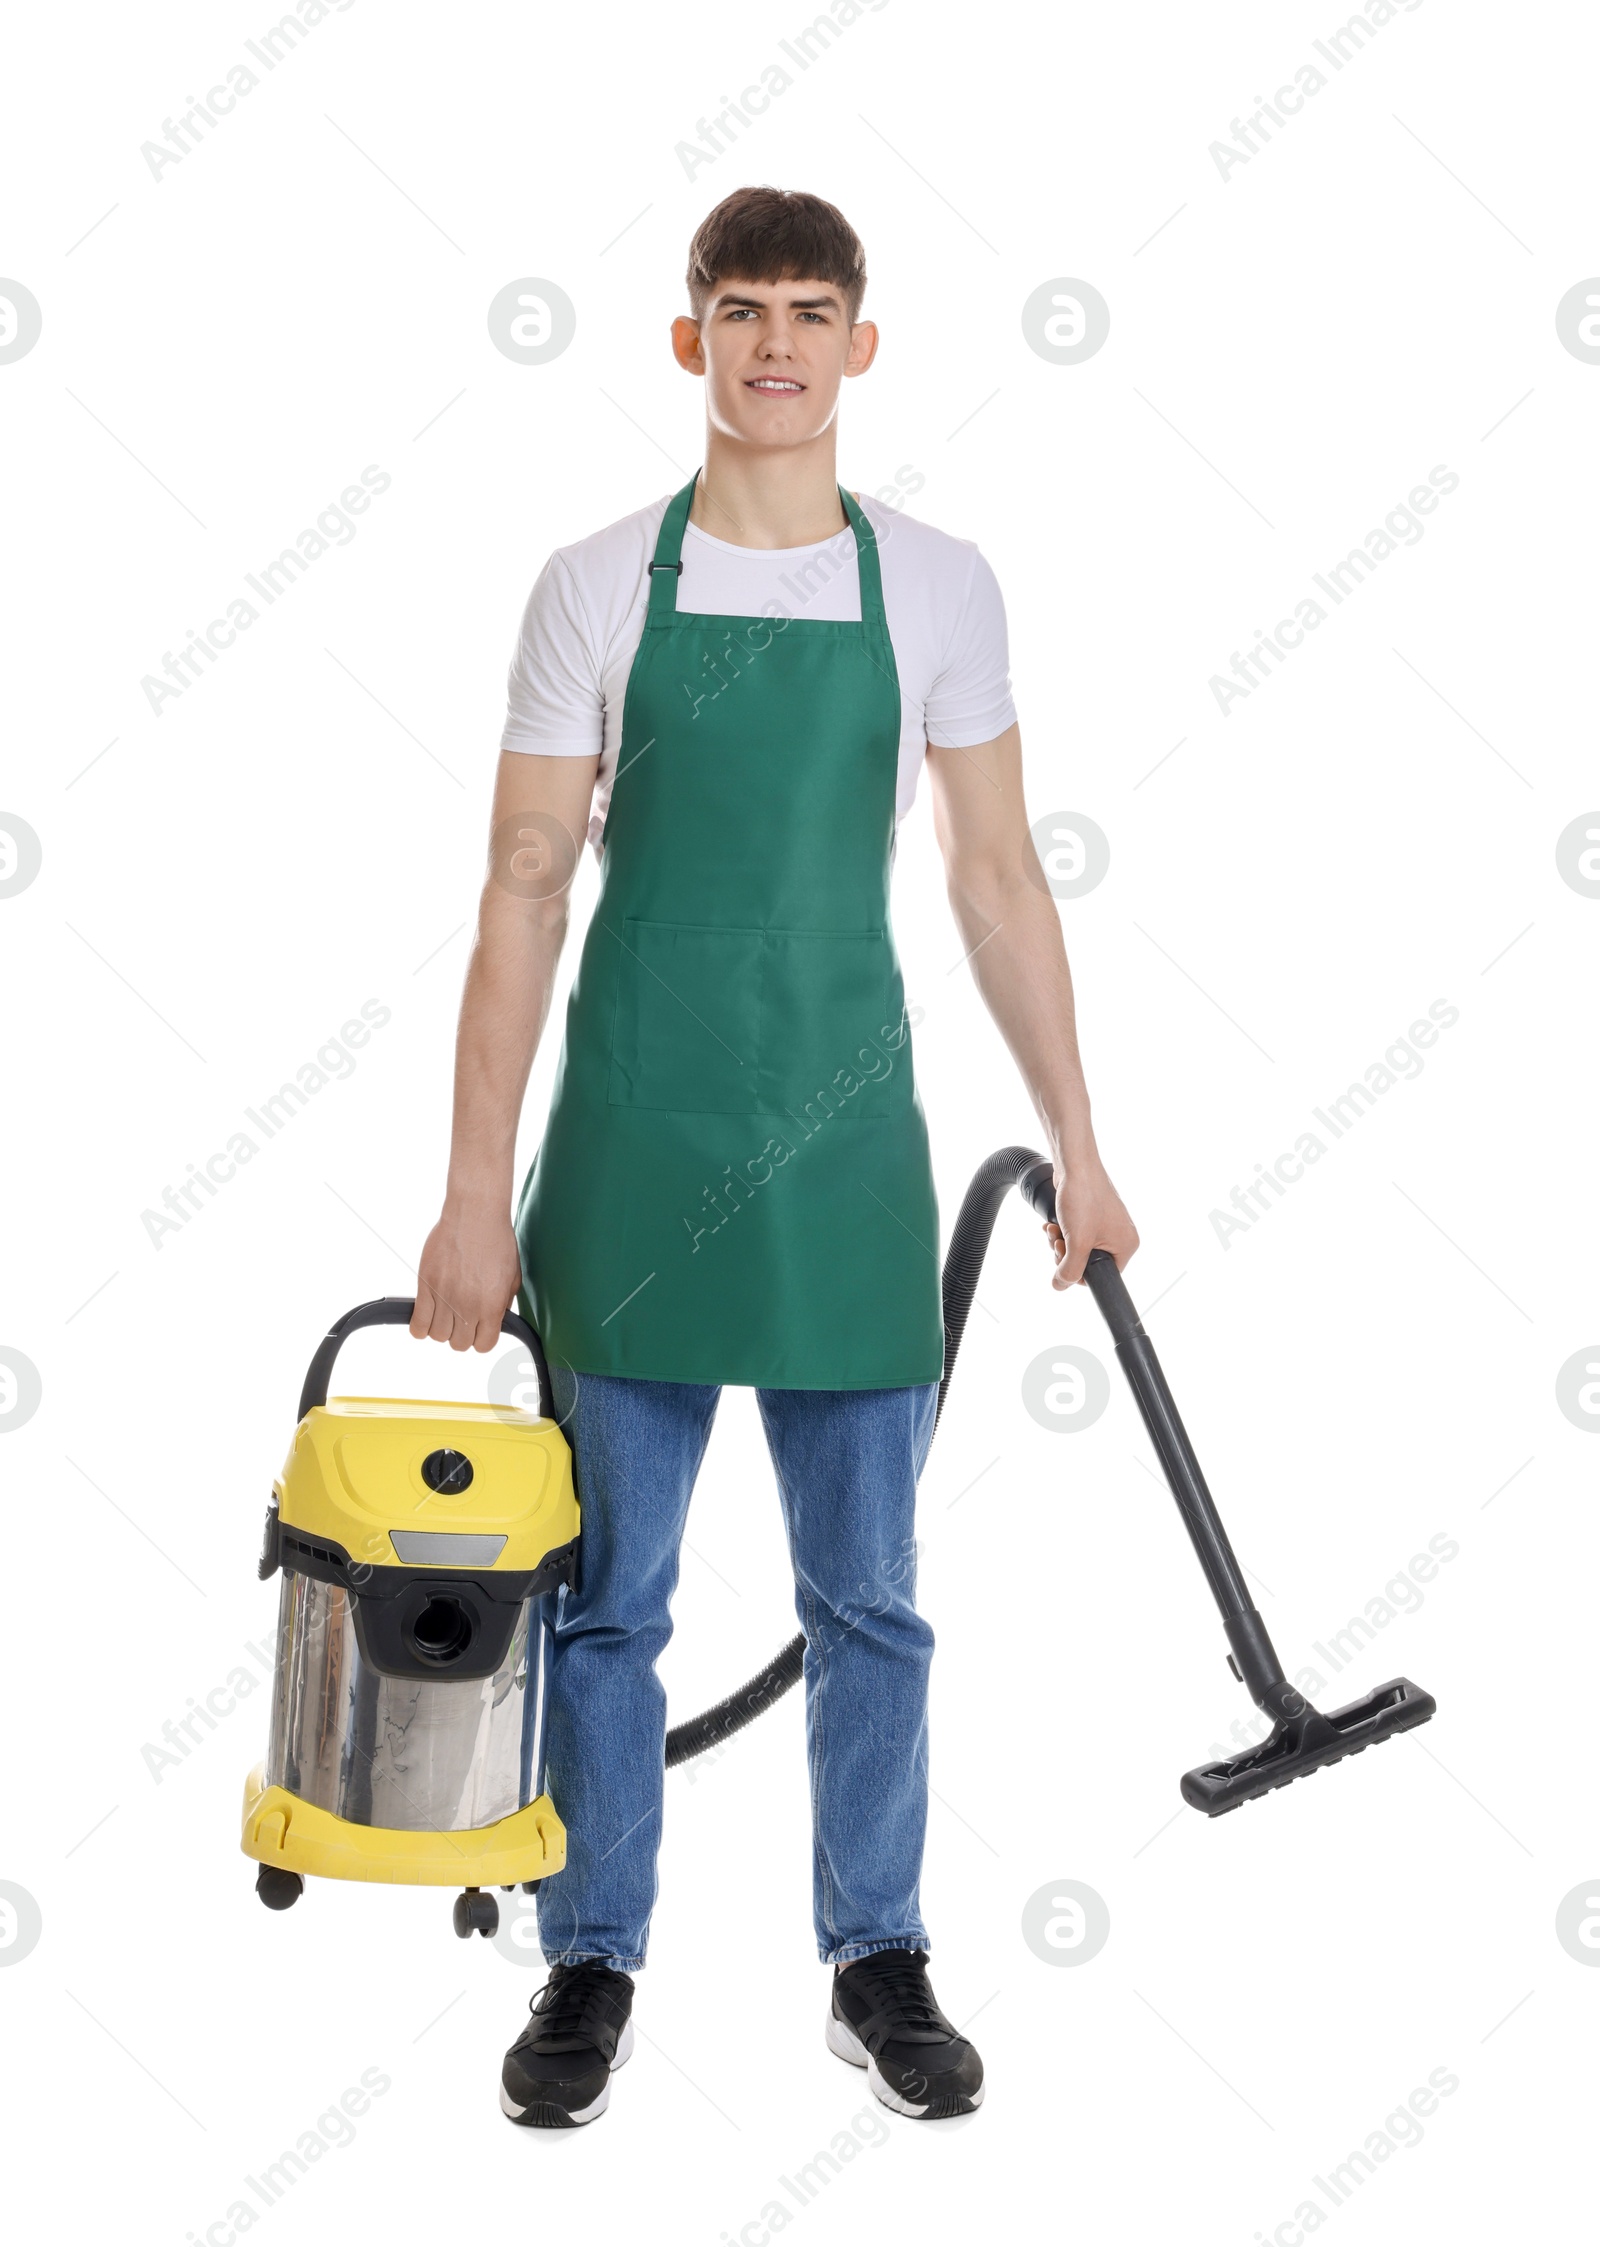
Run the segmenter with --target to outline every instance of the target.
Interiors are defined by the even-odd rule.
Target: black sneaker
[[[927,1978],[927,1953],[897,1948],[880,1952],[836,1970],[826,2034],[829,2048],[844,2060],[867,2069],[869,2086],[877,2100],[899,2113],[916,2118],[939,2119],[973,2112],[983,2100],[982,2059],[938,2007]]]
[[[610,2073],[630,2057],[634,2041],[630,2015],[634,1984],[628,1975],[591,1962],[554,1965],[548,1981],[531,2006],[532,2019],[504,2057],[500,2098],[501,2110],[518,2125],[561,2129],[585,2124],[604,2112],[609,2100]]]

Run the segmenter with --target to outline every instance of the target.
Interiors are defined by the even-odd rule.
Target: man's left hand
[[[1056,1189],[1057,1221],[1044,1227],[1057,1262],[1052,1284],[1058,1290],[1082,1282],[1089,1253],[1098,1246],[1111,1253],[1120,1272],[1139,1246],[1139,1235],[1122,1201],[1103,1168],[1096,1164],[1071,1173]]]

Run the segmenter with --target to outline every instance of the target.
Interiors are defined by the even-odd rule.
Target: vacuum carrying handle
[[[297,1419],[303,1421],[309,1411],[326,1403],[330,1378],[341,1347],[350,1334],[364,1327],[409,1324],[416,1306],[413,1298],[380,1298],[355,1307],[336,1320],[317,1349],[309,1367],[299,1402]],[[541,1417],[552,1419],[556,1417],[547,1363],[539,1336],[529,1322],[516,1312],[508,1310],[501,1321],[501,1332],[523,1342],[535,1365]]]

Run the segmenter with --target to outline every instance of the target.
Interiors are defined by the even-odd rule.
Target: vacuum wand
[[[1275,1714],[1293,1714],[1274,1697],[1292,1693],[1262,1619],[1249,1598],[1242,1574],[1154,1350],[1111,1254],[1097,1247],[1089,1253],[1084,1279],[1112,1334],[1116,1351],[1222,1617],[1238,1674],[1260,1706]],[[1048,1223],[1056,1220],[1055,1192],[1048,1164],[1023,1181],[1024,1196]]]
[[[1406,1678],[1394,1679],[1342,1709],[1323,1714],[1290,1684],[1249,1592],[1156,1355],[1111,1254],[1097,1246],[1088,1255],[1084,1279],[1113,1337],[1116,1352],[1221,1615],[1234,1673],[1273,1724],[1271,1734],[1257,1749],[1186,1773],[1180,1789],[1188,1804],[1213,1816],[1429,1720],[1437,1703]],[[981,1163],[961,1203],[943,1265],[942,1295],[945,1353],[935,1421],[941,1413],[1001,1201],[1014,1186],[1045,1222],[1057,1221],[1052,1164],[1032,1149],[1011,1145]],[[802,1674],[807,1642],[796,1635],[774,1661],[730,1698],[668,1732],[665,1759],[669,1768],[718,1745],[772,1705]]]
[[[1268,1740],[1255,1751],[1186,1773],[1180,1789],[1189,1804],[1213,1816],[1430,1719],[1437,1703],[1407,1679],[1393,1679],[1356,1702],[1324,1716],[1288,1682],[1264,1622],[1252,1599],[1152,1345],[1111,1254],[1095,1247],[1087,1258],[1084,1279],[1112,1335],[1117,1354],[1222,1618],[1235,1674],[1274,1725]],[[1046,1222],[1057,1221],[1052,1167],[1042,1158],[1019,1182],[1024,1197]]]

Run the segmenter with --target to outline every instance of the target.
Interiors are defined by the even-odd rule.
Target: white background
[[[43,1939],[1,1976],[8,2193],[56,2231],[223,2246],[229,2205],[369,2068],[391,2087],[259,2222],[269,2233],[765,2239],[779,2183],[865,2111],[865,2085],[822,2048],[798,1696],[691,1778],[675,1774],[638,2053],[596,2130],[519,2134],[495,2110],[496,2074],[538,1975],[450,1932],[447,1895],[314,1885],[290,1917],[263,1912],[236,1844],[239,1790],[266,1737],[259,1689],[156,1781],[142,1752],[270,1637],[277,1594],[254,1576],[261,1512],[315,1338],[351,1302],[404,1291],[443,1184],[452,1033],[516,619],[546,553],[683,482],[698,455],[700,398],[666,348],[692,228],[735,185],[767,179],[834,198],[866,240],[881,357],[844,404],[840,474],[862,489],[920,470],[913,511],[983,546],[1007,595],[1033,814],[1085,814],[1110,838],[1108,877],[1063,910],[1101,1147],[1144,1235],[1129,1276],[1280,1650],[1295,1669],[1442,1533],[1460,1550],[1332,1684],[1333,1704],[1403,1672],[1439,1696],[1430,1728],[1213,1824],[1180,1807],[1176,1781],[1252,1713],[1125,1389],[1075,1435],[1025,1415],[1022,1371],[1053,1344],[1110,1352],[1088,1295],[1052,1296],[1034,1221],[1006,1207],[923,1494],[921,1600],[937,1631],[926,1905],[940,1997],[985,2052],[989,2103],[965,2124],[877,2127],[793,2224],[846,2237],[1296,2240],[1308,2198],[1341,2240],[1533,2234],[1572,2220],[1600,1980],[1556,1941],[1557,1904],[1600,1873],[1591,1704],[1595,1439],[1556,1408],[1557,1370],[1596,1339],[1591,1081],[1596,905],[1557,873],[1556,837],[1597,803],[1593,662],[1596,368],[1561,347],[1555,305],[1599,266],[1592,23],[1579,8],[1422,4],[1397,17],[1226,182],[1207,149],[1345,20],[1334,6],[974,9],[898,0],[862,15],[729,151],[688,179],[674,148],[811,19],[781,4],[574,12],[357,3],[329,18],[158,185],[139,150],[275,19],[225,4],[26,13],[7,34],[1,269],[43,305],[41,342],[0,374],[9,741],[1,806],[41,837],[43,871],[0,909],[9,1075],[0,1341],[39,1368],[43,1403],[5,1438],[4,1877],[36,1899]],[[665,1679],[680,1717],[742,1680],[792,1629],[776,1507],[750,1398],[729,1394],[696,1501]],[[924,802],[902,832],[896,910],[947,1227],[973,1163],[1036,1125],[958,958]],[[139,684],[372,462],[392,486],[298,585],[158,717]],[[1223,715],[1207,685],[1440,463],[1460,488],[1258,691]],[[337,1081],[158,1250],[140,1219],[370,998],[393,1018]],[[1440,998],[1460,1020],[1323,1160],[1224,1249],[1210,1216]],[[516,366],[488,340],[489,299],[531,275],[573,298],[577,338],[551,365]],[[1020,307],[1057,276],[1091,281],[1112,308],[1108,344],[1076,367],[1029,349]],[[1070,1878],[1104,1898],[1112,1933],[1096,1959],[1047,1964],[1021,1937],[1027,1899]],[[1338,2207],[1314,2187],[1438,2069],[1460,2087]],[[385,1335],[351,1347],[348,1386],[438,1391],[485,1375]],[[555,1041],[536,1063],[522,1158],[537,1144]]]

